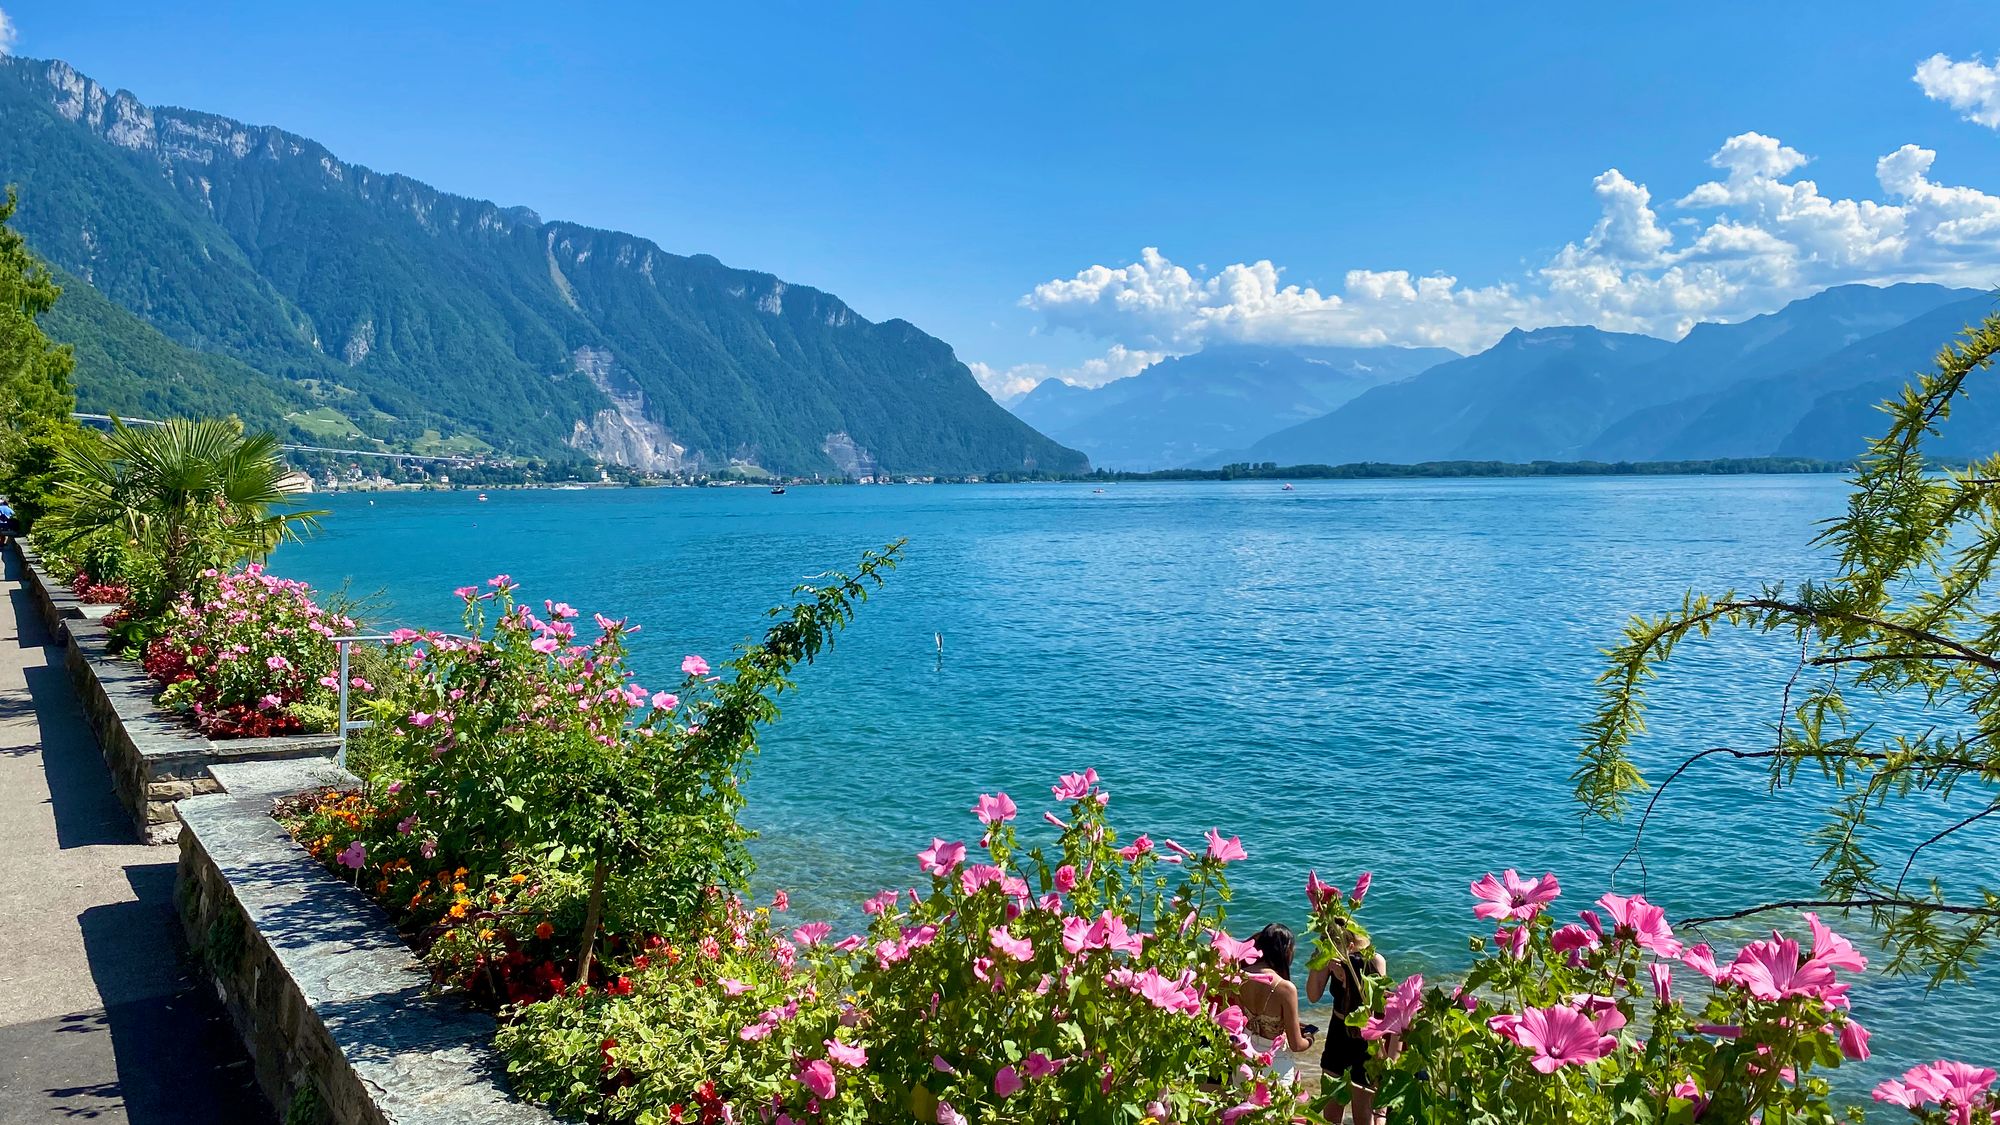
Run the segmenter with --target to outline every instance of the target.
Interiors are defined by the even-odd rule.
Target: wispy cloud
[[[14,45],[17,40],[17,29],[4,9],[0,9],[0,56],[5,56],[11,53]]]

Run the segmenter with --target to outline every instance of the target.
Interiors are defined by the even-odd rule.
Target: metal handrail
[[[339,738],[336,760],[337,768],[345,769],[350,731],[372,728],[374,720],[350,720],[350,646],[355,643],[390,641],[394,638],[392,633],[343,635],[334,637],[338,652],[338,699],[339,719],[337,727]],[[436,637],[467,641],[477,639],[465,635],[439,632]]]

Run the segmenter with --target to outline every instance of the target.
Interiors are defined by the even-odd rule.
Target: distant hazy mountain
[[[1869,407],[1927,360],[1988,299],[1970,290],[1909,284],[1884,287],[1843,285],[1741,323],[1699,325],[1678,343],[1575,326],[1512,332],[1485,352],[1433,368],[1412,379],[1370,390],[1338,410],[1207,461],[1276,461],[1280,464],[1447,460],[1669,460],[1785,454],[1837,458],[1855,455],[1869,433]]]
[[[1963,303],[1981,300],[1978,291],[1923,284],[1882,287],[1844,285],[1792,303],[1779,311],[1735,324],[1698,325],[1654,371],[1642,373],[1642,382],[1654,392],[1633,400],[1639,408],[1606,429],[1582,451],[1585,458],[1601,460],[1667,460],[1771,454],[1823,394],[1847,392],[1869,381],[1898,383],[1928,364],[1940,346],[1967,321]],[[1852,403],[1863,414],[1860,427],[1830,437],[1828,458],[1851,456],[1871,430],[1866,416],[1882,395],[1869,395]]]
[[[200,112],[149,105],[54,62],[0,56],[0,182],[21,186],[18,222],[32,249],[65,273],[69,291],[49,327],[79,349],[79,398],[85,409],[204,413],[224,408],[298,436],[596,457],[649,470],[718,469],[734,459],[785,472],[977,472],[998,469],[1083,470],[1085,461],[995,405],[947,345],[899,319],[872,324],[832,295],[705,257],[670,254],[645,238],[559,222],[342,161],[310,138]]]
[[[1414,378],[1370,390],[1331,414],[1276,433],[1226,458],[1284,464],[1473,459],[1524,460],[1563,458],[1598,432],[1607,421],[1608,405],[1634,370],[1665,353],[1673,345],[1651,337],[1606,332],[1585,326],[1510,332],[1486,352],[1438,365]]]
[[[1142,470],[1184,466],[1247,444],[1294,423],[1325,414],[1373,387],[1409,377],[1457,355],[1447,350],[1432,348],[1279,347],[1233,345],[1213,346],[1195,354],[1162,361],[1133,376],[1090,390],[1048,379],[1012,406],[1015,414],[1061,443],[1084,451],[1097,467]]]

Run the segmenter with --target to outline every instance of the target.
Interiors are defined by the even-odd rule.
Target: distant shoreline
[[[1327,465],[1236,464],[1214,469],[1172,469],[1142,472],[1101,470],[1086,474],[1057,474],[1027,471],[1001,471],[979,474],[853,480],[767,477],[760,480],[719,478],[688,480],[650,479],[615,482],[526,482],[478,485],[401,484],[325,489],[327,493],[444,491],[463,492],[542,490],[587,491],[641,487],[766,487],[780,483],[789,488],[817,485],[1074,483],[1079,484],[1261,480],[1278,481],[1330,480],[1660,476],[1831,475],[1853,472],[1852,461],[1773,457],[1641,462],[1539,461],[1521,463],[1494,461],[1435,461],[1407,464],[1368,462]],[[1963,466],[1940,462],[1939,469]]]
[[[1142,472],[1107,470],[1078,475],[1003,473],[988,475],[987,482],[1001,483],[1033,481],[1122,482],[1222,480],[1277,480],[1609,476],[1838,474],[1853,471],[1854,462],[1801,458],[1765,457],[1641,462],[1563,461],[1512,462],[1464,460],[1401,464],[1378,462],[1279,466],[1274,463],[1237,463],[1214,469],[1171,469]]]

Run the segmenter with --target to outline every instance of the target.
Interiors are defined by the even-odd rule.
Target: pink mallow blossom
[[[989,934],[991,944],[996,951],[1016,961],[1025,962],[1033,959],[1033,948],[1030,939],[1013,936],[1005,926],[992,928]]]
[[[1004,792],[995,795],[981,794],[972,810],[982,823],[991,826],[1014,819],[1017,813],[1016,803]]]
[[[835,1077],[831,1066],[826,1060],[816,1059],[803,1064],[794,1077],[815,1096],[822,1099],[831,1098],[835,1090]]]
[[[834,1039],[826,1039],[825,1044],[829,1059],[843,1066],[851,1068],[860,1068],[865,1066],[867,1061],[866,1049],[859,1045],[846,1044]]]
[[[1825,964],[1808,958],[1802,961],[1797,941],[1775,935],[1772,939],[1751,943],[1742,949],[1728,971],[1728,979],[1743,988],[1759,1000],[1774,1001],[1797,996],[1825,997],[1840,992],[1833,969]]]
[[[1622,1025],[1622,1017],[1613,1009],[1594,1018],[1573,1006],[1559,1005],[1548,1008],[1528,1008],[1518,1015],[1509,1013],[1495,1016],[1488,1021],[1493,1030],[1517,1045],[1534,1053],[1531,1065],[1542,1074],[1551,1074],[1565,1065],[1583,1065],[1604,1057],[1617,1047],[1617,1039],[1606,1031]]]
[[[1646,901],[1643,896],[1626,897],[1606,893],[1598,902],[1614,921],[1619,936],[1632,938],[1640,947],[1662,957],[1679,957],[1684,949],[1683,943],[1674,938],[1665,917],[1664,909]]]
[[[701,656],[692,654],[685,656],[681,664],[681,668],[684,674],[691,677],[707,676],[710,672],[710,668],[707,662]]]
[[[1489,872],[1470,886],[1471,895],[1481,901],[1472,910],[1476,917],[1498,921],[1507,920],[1525,921],[1536,916],[1560,894],[1560,886],[1554,874],[1546,874],[1540,878],[1523,880],[1514,869],[1507,869],[1499,881]]]
[[[936,876],[946,876],[964,860],[966,849],[963,842],[947,842],[939,838],[934,838],[930,846],[916,854],[924,871]]]
[[[1222,863],[1227,863],[1247,859],[1247,854],[1238,837],[1232,836],[1224,839],[1218,829],[1209,829],[1206,834],[1208,845],[1206,851],[1207,857]]]
[[[1400,1034],[1407,1029],[1422,1006],[1423,976],[1417,973],[1399,983],[1386,1000],[1383,1015],[1370,1019],[1360,1032],[1364,1039],[1375,1040]]]
[[[1947,1109],[1947,1119],[1954,1125],[1971,1125],[1980,1119],[1975,1115],[1996,1077],[1996,1071],[1990,1068],[1977,1068],[1961,1062],[1941,1060],[1911,1068],[1902,1078],[1884,1081],[1873,1090],[1873,1099],[1915,1111],[1924,1106],[1935,1104]]]

